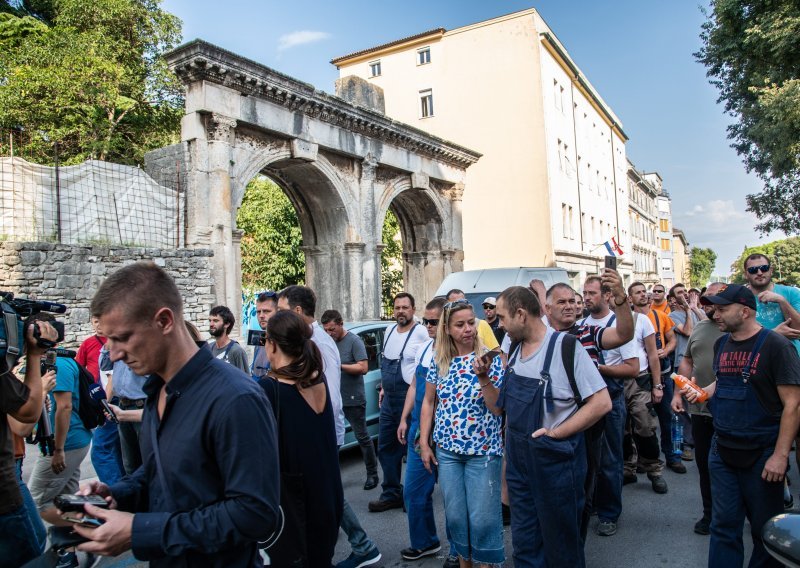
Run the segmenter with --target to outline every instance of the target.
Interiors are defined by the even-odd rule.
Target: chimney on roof
[[[373,84],[366,80],[356,76],[350,75],[336,80],[335,85],[335,95],[341,98],[352,104],[385,114],[385,102],[383,89]]]

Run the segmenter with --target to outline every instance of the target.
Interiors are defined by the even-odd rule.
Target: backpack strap
[[[6,362],[9,372],[12,371],[22,353],[20,348],[19,325],[16,314],[10,308],[6,311],[6,304],[2,303],[3,320],[6,330]]]
[[[554,412],[554,406],[552,392],[552,382],[550,372],[550,368],[556,343],[559,335],[565,335],[560,332],[554,331],[548,342],[545,358],[540,375],[542,379],[546,382],[544,395],[546,412]]]
[[[575,377],[574,368],[574,362],[576,345],[577,339],[573,336],[569,334],[565,334],[562,340],[561,351],[563,364],[572,390],[575,401],[578,407],[583,406],[584,402],[580,394]]]

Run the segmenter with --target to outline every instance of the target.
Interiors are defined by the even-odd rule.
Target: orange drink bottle
[[[678,388],[682,388],[688,386],[692,390],[697,393],[697,399],[694,401],[700,403],[705,402],[708,398],[708,393],[687,378],[683,376],[673,373],[672,378],[678,387]]]

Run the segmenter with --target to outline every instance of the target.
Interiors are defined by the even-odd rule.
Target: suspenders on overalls
[[[381,384],[385,394],[401,393],[404,397],[409,386],[402,377],[402,363],[404,351],[417,325],[416,323],[410,329],[403,345],[398,359],[389,359],[384,354],[381,358]],[[398,326],[394,325],[384,341],[382,352],[383,354],[391,336]]]

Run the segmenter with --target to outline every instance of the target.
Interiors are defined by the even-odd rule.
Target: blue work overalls
[[[521,351],[522,345],[513,353],[506,372],[498,403],[506,411],[506,477],[510,503],[514,567],[556,568],[565,567],[584,568],[585,562],[580,527],[581,516],[584,505],[584,483],[587,472],[584,433],[580,432],[566,439],[557,440],[544,435],[533,439],[532,434],[543,426],[545,407],[550,411],[553,406],[552,386],[549,371],[559,332],[553,332],[547,345],[545,359],[539,378],[525,377],[514,372],[514,364]]]
[[[749,567],[783,566],[766,552],[761,537],[762,527],[768,519],[783,512],[783,482],[765,482],[761,477],[765,463],[773,453],[780,426],[780,417],[773,416],[765,411],[750,381],[752,364],[769,332],[762,327],[749,358],[740,374],[731,375],[720,373],[719,361],[730,334],[723,335],[715,354],[714,369],[717,380],[715,393],[709,400],[708,406],[712,413],[715,431],[709,457],[712,499],[711,539],[708,564],[710,568],[726,568],[743,565],[744,555],[742,533],[746,516],[750,521],[753,546]],[[719,453],[719,438],[736,441],[739,445],[751,445],[759,456],[749,468],[738,468],[725,464]]]
[[[381,383],[384,394],[380,409],[378,447],[378,456],[383,472],[382,493],[379,500],[386,501],[396,501],[402,499],[402,488],[401,481],[402,459],[406,449],[397,439],[397,433],[408,388],[408,384],[403,379],[401,365],[405,349],[412,336],[417,324],[415,323],[409,331],[400,352],[399,359],[392,359],[382,356],[381,361]],[[383,344],[383,352],[391,336],[397,328],[396,324],[389,332]]]

